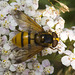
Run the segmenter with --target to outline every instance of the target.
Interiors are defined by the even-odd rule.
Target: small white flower
[[[4,72],[4,69],[1,65],[1,60],[0,62],[0,72]],[[1,75],[1,74],[0,73],[0,75]]]
[[[0,1],[0,11],[5,8],[5,7],[9,5],[6,1]]]
[[[0,19],[5,19],[3,18],[7,16],[6,15],[10,13],[12,9],[12,8],[9,4],[8,6],[1,10],[0,13]]]
[[[36,62],[33,64],[33,69],[35,70],[39,70],[40,68],[40,63]]]
[[[12,63],[8,60],[2,60],[1,64],[3,68],[9,68],[11,64]]]
[[[48,55],[48,50],[44,49],[43,51],[42,49],[42,56]]]
[[[13,53],[12,52],[9,56],[10,59],[14,59],[15,57]]]
[[[3,55],[9,55],[11,52],[11,50],[7,50],[3,49],[2,52]]]
[[[5,35],[3,36],[2,37],[2,42],[3,44],[7,42],[7,36]]]
[[[66,66],[70,66],[71,65],[74,70],[75,68],[75,63],[74,65],[75,61],[75,54],[70,51],[68,51],[67,55],[63,56],[61,60],[62,64]]]
[[[35,71],[34,70],[30,70],[29,73],[29,75],[35,75]]]
[[[8,56],[4,55],[1,55],[1,60],[8,60]]]
[[[16,35],[15,32],[10,32],[9,34],[9,38],[10,40]]]
[[[63,56],[65,57],[62,57],[61,61],[63,65],[68,66],[70,65],[70,61],[68,56]]]
[[[26,0],[26,2],[27,6],[31,6],[32,4],[32,0],[28,1],[30,0]],[[30,3],[31,3],[31,4],[30,5]]]
[[[37,10],[38,6],[38,0],[26,0],[26,3],[27,7],[31,7],[32,10]],[[36,7],[36,8],[35,9],[35,7]]]
[[[42,65],[44,68],[44,73],[47,74],[52,74],[54,71],[54,67],[49,65],[51,64],[50,63],[48,59],[46,59],[42,61]]]
[[[60,33],[60,37],[62,41],[66,41],[68,38],[68,33],[66,31],[62,31],[64,32]]]
[[[29,75],[30,70],[29,69],[25,69],[22,73],[21,75]]]
[[[26,2],[26,0],[16,0],[19,5],[24,5]]]
[[[1,27],[0,28],[0,36],[1,34],[4,35],[4,34],[7,35],[9,34],[9,30],[5,28]]]
[[[0,27],[0,35],[3,34],[7,33],[6,32],[6,29],[2,27]]]
[[[8,71],[6,71],[6,73],[5,71],[3,75],[13,75],[12,72]]]
[[[42,15],[42,13],[41,12],[37,10],[37,11],[34,16],[36,19],[39,18],[41,19]]]
[[[9,69],[9,70],[13,72],[16,71],[16,67],[12,64]]]
[[[32,64],[34,70],[39,72],[43,72],[43,66],[36,60],[37,61],[33,61]]]
[[[47,23],[47,24],[50,28],[54,26],[55,24],[54,20],[51,18],[50,18],[48,22]]]
[[[10,45],[7,43],[5,43],[3,47],[5,50],[10,50]]]
[[[24,9],[24,13],[28,14],[30,16],[34,16],[36,12],[34,11],[36,10],[31,11],[33,10],[26,9],[25,11]]]
[[[49,65],[51,64],[50,63],[48,59],[46,59],[42,61],[42,65],[44,68],[44,73],[47,74],[52,74],[54,71],[54,67]]]
[[[56,20],[57,21],[55,29],[57,30],[58,29],[63,29],[64,28],[65,20],[61,17],[57,17]]]
[[[71,30],[69,30],[69,37],[70,41],[75,40],[75,35],[73,31]]]
[[[7,20],[10,22],[11,26],[17,26],[17,24],[13,17],[14,16],[8,15]]]
[[[46,74],[43,74],[44,72],[43,73],[41,72],[35,71],[35,75],[44,75]]]
[[[49,67],[45,67],[44,70],[45,74],[52,74],[54,71],[54,67],[52,66],[47,66]]]
[[[41,26],[41,21],[42,13],[38,11],[37,10],[34,16],[33,16],[38,24]]]
[[[48,54],[52,54],[52,49],[50,48],[46,48],[47,51],[48,49]]]
[[[26,0],[23,8],[24,12],[30,16],[34,16],[36,13],[35,9],[36,11],[38,7],[38,1],[36,0]]]
[[[0,19],[4,19],[2,18],[6,17],[6,13],[1,13],[4,11],[0,11]]]
[[[32,60],[36,60],[37,58],[37,54],[35,55],[30,59]]]
[[[64,50],[64,54],[69,55],[72,53],[70,50],[66,50],[65,52]]]
[[[20,9],[20,5],[18,3],[14,2],[12,2],[11,4],[10,2],[10,7],[11,5],[12,9],[18,10],[16,9]]]
[[[57,32],[58,37],[60,37],[61,32],[62,34],[62,29],[55,29],[56,34]]]
[[[48,5],[45,12],[43,12],[43,16],[51,17],[49,16],[51,15],[53,10],[55,10],[55,8],[54,7],[50,7]]]
[[[19,73],[24,71],[26,66],[22,64],[18,64],[16,71]]]
[[[44,48],[46,49],[42,50],[42,56],[44,56],[48,54],[52,54],[52,49],[50,48]]]
[[[49,26],[45,25],[47,26],[43,26],[43,28],[45,31],[49,31],[50,30]]]
[[[74,70],[75,70],[75,60],[71,62],[71,65]]]
[[[46,11],[43,12],[43,16],[45,16],[50,17],[54,19],[58,16],[59,16],[59,11],[54,8],[53,6],[51,7],[47,5],[46,6]]]
[[[13,30],[15,30],[15,26],[17,26],[17,24],[11,15],[8,15],[1,23],[2,27]]]
[[[60,40],[59,39],[58,45],[56,47],[57,50],[59,54],[60,54],[64,53],[65,49],[67,46]]]
[[[41,25],[47,25],[47,23],[49,20],[49,18],[45,17],[44,16],[41,20]]]
[[[51,66],[50,65],[50,63],[48,59],[44,59],[42,62],[43,67]]]
[[[32,63],[28,63],[27,66],[30,70],[31,69],[33,68]]]

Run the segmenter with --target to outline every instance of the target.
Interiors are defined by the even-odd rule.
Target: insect
[[[39,25],[32,19],[27,15],[21,11],[15,10],[13,10],[12,13],[14,18],[19,25],[19,26],[23,28],[25,30],[22,32],[20,32],[13,37],[12,39],[13,45],[14,43],[17,47],[22,48],[23,48],[23,50],[19,50],[17,51],[16,60],[17,63],[20,63],[30,58],[41,51],[46,47],[48,47],[52,45],[52,47],[56,47],[58,43],[59,38],[58,37],[56,33],[54,32],[45,32],[43,28]]]

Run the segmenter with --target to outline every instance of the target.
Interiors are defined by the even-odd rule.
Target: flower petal
[[[63,56],[61,59],[62,64],[66,66],[69,66],[70,65],[70,61],[68,56]]]

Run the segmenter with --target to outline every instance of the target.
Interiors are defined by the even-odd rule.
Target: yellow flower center
[[[3,60],[3,62],[6,62],[6,60]]]
[[[4,51],[4,53],[7,53],[9,51]]]
[[[47,72],[50,73],[49,69]]]
[[[37,68],[40,68],[40,66],[37,66]]]
[[[42,17],[42,15],[38,16],[41,17]]]
[[[1,14],[1,17],[3,17],[3,14]]]
[[[7,23],[7,20],[5,20],[5,23]]]
[[[17,8],[13,9],[16,10],[17,10]]]

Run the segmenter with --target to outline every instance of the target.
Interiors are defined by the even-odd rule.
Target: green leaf
[[[9,0],[8,2],[9,4],[13,2],[16,2],[16,0]]]

